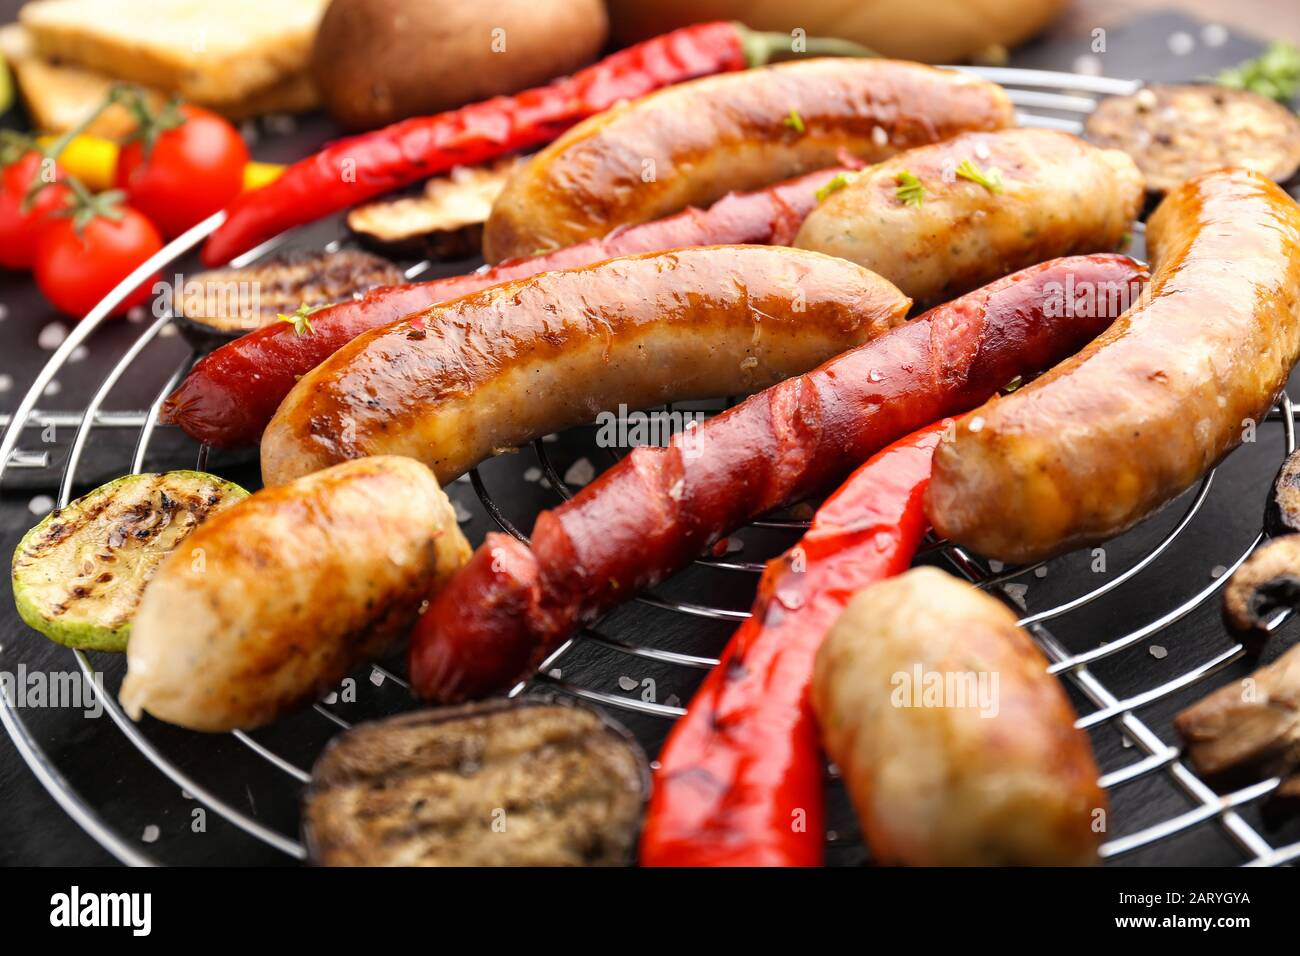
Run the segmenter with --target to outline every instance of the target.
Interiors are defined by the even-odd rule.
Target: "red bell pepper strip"
[[[267,186],[242,194],[229,206],[227,219],[208,240],[201,255],[206,266],[218,266],[279,233],[461,165],[477,163],[550,142],[569,127],[612,106],[686,80],[760,65],[791,44],[790,34],[755,33],[738,24],[719,21],[690,26],[621,50],[570,76],[511,96],[501,96],[435,115],[408,119],[375,131],[344,139],[293,165]],[[839,39],[807,39],[807,54],[870,54],[866,49]]]
[[[809,699],[815,656],[825,634],[858,589],[906,570],[927,527],[922,504],[934,452],[947,424],[942,421],[905,437],[872,456],[821,506],[801,543],[767,564],[750,617],[733,636],[716,668],[705,679],[661,752],[640,850],[642,864],[660,866],[814,866],[823,862],[823,774],[816,726]]]

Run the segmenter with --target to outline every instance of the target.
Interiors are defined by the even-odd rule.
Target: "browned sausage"
[[[1013,107],[1001,87],[968,75],[904,61],[832,59],[807,60],[684,83],[607,111],[579,124],[538,154],[513,176],[495,203],[484,232],[484,257],[493,262],[572,244],[604,234],[617,226],[659,218],[691,205],[706,205],[731,190],[754,188],[837,163],[842,150],[873,163],[915,146],[941,141],[963,131],[1001,129],[1015,124]]]
[[[1258,173],[1228,168],[1194,178],[1170,193],[1149,220],[1148,239],[1154,270],[1147,292],[1114,325],[1078,355],[1009,397],[996,398],[960,423],[955,439],[938,447],[928,498],[929,513],[937,531],[986,555],[1006,561],[1032,561],[1107,539],[1129,528],[1185,490],[1241,442],[1250,425],[1263,419],[1300,354],[1300,206],[1276,185]],[[1085,289],[1075,289],[1076,306],[1088,306]]]
[[[1086,734],[1073,727],[1075,716],[1059,683],[1046,672],[1047,662],[1004,604],[934,568],[918,568],[858,592],[829,632],[817,655],[812,696],[827,754],[840,767],[872,853],[883,863],[917,865],[1076,865],[1095,862],[1107,804]]]
[[[544,274],[469,295],[360,336],[302,379],[286,398],[264,433],[261,447],[264,482],[278,484],[342,460],[373,454],[402,454],[426,462],[444,484],[496,452],[589,420],[602,409],[648,407],[665,402],[752,392],[795,375],[902,322],[911,302],[881,277],[847,261],[794,249],[757,246],[718,246],[610,260],[586,268]]]

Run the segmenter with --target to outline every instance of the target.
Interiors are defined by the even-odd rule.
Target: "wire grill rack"
[[[1084,729],[1113,728],[1138,758],[1119,761],[1102,775],[1101,785],[1113,794],[1163,774],[1183,793],[1188,808],[1106,841],[1102,848],[1103,860],[1118,860],[1203,825],[1217,825],[1237,847],[1246,865],[1281,865],[1300,859],[1300,842],[1275,847],[1241,811],[1265,799],[1281,783],[1276,777],[1221,795],[1197,777],[1172,745],[1137,713],[1209,678],[1247,653],[1235,643],[1156,685],[1120,692],[1096,672],[1102,664],[1158,634],[1208,603],[1264,536],[1260,532],[1242,552],[1231,555],[1213,581],[1139,625],[1080,652],[1071,650],[1048,628],[1148,571],[1202,513],[1216,476],[1212,472],[1178,504],[1181,509],[1156,542],[1098,585],[1027,614],[1015,582],[1046,573],[1040,566],[1004,568],[944,541],[928,540],[919,560],[945,565],[1012,605],[1075,700],[1091,706],[1077,722]],[[141,472],[155,436],[160,405],[198,356],[191,353],[163,381],[150,405],[142,411],[114,412],[102,408],[107,397],[173,319],[165,313],[141,329],[80,412],[37,412],[36,403],[56,374],[132,287],[186,255],[221,222],[219,213],[173,241],[129,277],[73,329],[32,383],[0,439],[0,470],[50,468],[49,453],[19,448],[25,429],[52,424],[76,428],[59,481],[56,506],[66,506],[78,484],[78,468],[93,430],[136,435],[129,460],[130,473]],[[614,693],[573,676],[566,662],[578,651],[597,651],[697,681],[717,659],[645,640],[643,627],[632,640],[619,633],[618,613],[574,635],[542,664],[534,678],[513,688],[511,695],[541,690],[584,698],[626,719],[634,715],[662,723],[658,738],[684,710],[675,695],[660,702],[655,694]],[[964,68],[1007,86],[1023,125],[1077,132],[1100,96],[1136,92],[1140,82],[1064,73],[1000,68]],[[268,825],[208,784],[151,736],[148,722],[138,726],[125,716],[110,690],[101,701],[117,730],[175,786],[240,831],[294,861],[306,858],[297,834]],[[19,752],[58,804],[109,852],[126,864],[147,865],[160,862],[127,837],[63,776],[54,754],[43,747],[6,689],[0,696],[0,717]],[[745,610],[647,592],[626,613],[664,613],[688,628],[711,622],[727,630],[748,615]],[[259,736],[235,732],[238,744],[271,766],[295,796],[306,780],[320,737],[289,755]],[[509,505],[491,492],[486,468],[473,471],[469,478],[488,515],[501,529],[523,539]],[[708,573],[742,577],[749,595],[764,563],[721,555],[698,558]],[[547,441],[537,441],[533,448],[542,484],[562,498],[571,495]],[[773,515],[754,523],[750,530],[790,538],[768,552],[783,550],[808,523],[795,516]],[[1278,425],[1284,453],[1296,448],[1292,404],[1286,395],[1268,419]],[[323,702],[313,707],[329,735],[349,724]],[[285,234],[238,258],[234,265],[249,265],[286,241]],[[827,835],[828,847],[858,846],[851,824]],[[405,688],[397,668],[376,664],[372,673]],[[71,651],[83,676],[94,677],[96,665],[81,651]],[[188,735],[190,750],[215,747],[212,736]],[[196,468],[208,467],[208,447],[196,453]],[[412,279],[431,267],[423,261],[406,270]],[[618,682],[620,690],[640,689],[640,682]]]

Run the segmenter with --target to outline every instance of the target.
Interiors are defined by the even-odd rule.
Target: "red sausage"
[[[1125,256],[1095,255],[1054,260],[1021,271],[935,309],[804,374],[762,391],[696,429],[686,453],[679,435],[668,448],[639,447],[568,502],[537,517],[530,547],[503,535],[492,534],[423,615],[410,646],[410,677],[418,697],[447,702],[484,696],[525,675],[577,624],[591,621],[636,592],[663,580],[728,532],[766,511],[826,489],[887,443],[930,422],[975,407],[1013,379],[1040,372],[1081,348],[1117,317],[1099,308],[1081,316],[1060,307],[1064,289],[1141,281],[1146,271]],[[1117,303],[1119,296],[1096,296]]]
[[[662,220],[625,227],[605,236],[539,256],[506,261],[489,270],[435,280],[374,290],[358,300],[343,302],[311,315],[312,334],[300,335],[284,322],[261,328],[219,348],[199,361],[162,407],[162,421],[178,425],[194,439],[223,447],[256,443],[278,407],[298,379],[363,332],[389,324],[409,314],[491,286],[545,272],[579,267],[615,257],[680,248],[719,244],[789,244],[815,204],[817,190],[845,170],[833,167],[751,193],[727,195],[705,210],[691,208]]]

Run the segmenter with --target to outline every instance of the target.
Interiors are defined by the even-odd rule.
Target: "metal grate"
[[[1110,792],[1163,773],[1184,793],[1192,808],[1103,844],[1102,857],[1110,861],[1212,821],[1240,848],[1248,865],[1278,865],[1300,859],[1300,842],[1275,848],[1237,811],[1268,796],[1281,782],[1275,777],[1221,796],[1210,789],[1136,712],[1205,680],[1246,654],[1237,643],[1160,684],[1121,696],[1096,674],[1095,665],[1158,634],[1212,599],[1262,538],[1262,533],[1211,583],[1143,625],[1081,653],[1068,651],[1046,626],[1095,601],[1151,568],[1200,513],[1215,480],[1213,471],[1205,477],[1176,521],[1156,544],[1098,587],[1020,619],[1050,660],[1050,670],[1096,708],[1077,720],[1082,729],[1110,724],[1144,756],[1103,774],[1100,784]],[[9,468],[49,468],[48,454],[18,448],[24,429],[53,423],[76,428],[59,483],[57,507],[69,503],[90,433],[95,429],[136,435],[129,465],[132,474],[141,471],[155,434],[160,405],[198,356],[192,353],[168,376],[145,411],[111,412],[100,408],[113,388],[172,319],[165,314],[146,327],[125,351],[81,412],[45,413],[34,408],[49,382],[131,288],[185,255],[220,224],[219,213],[172,242],[130,276],[73,329],[38,375],[10,419],[0,444],[0,477]],[[612,710],[671,720],[685,712],[680,705],[606,691],[564,676],[561,666],[577,648],[590,648],[698,675],[715,664],[717,659],[625,639],[601,622],[574,635],[543,662],[535,678],[511,689],[512,696],[537,687],[574,695]],[[992,68],[963,68],[1007,86],[1022,125],[1081,131],[1080,115],[1092,111],[1098,96],[1136,92],[1139,82],[1053,72]],[[61,808],[122,863],[147,865],[159,862],[122,835],[62,774],[52,753],[43,748],[6,690],[0,697],[0,718],[22,756]],[[102,704],[121,734],[173,784],[244,833],[292,859],[306,858],[297,836],[269,827],[206,786],[124,715],[113,694],[106,693]],[[921,560],[942,563],[1022,611],[1014,593],[1016,579],[1032,574],[1039,566],[1002,568],[947,542],[930,540],[922,550]],[[294,794],[308,778],[307,766],[315,753],[290,758],[246,733],[230,735],[254,755],[270,764]],[[748,612],[647,593],[635,601],[658,612],[721,622],[741,621]],[[523,535],[490,490],[478,468],[469,478],[488,515],[501,529],[522,539]],[[545,441],[532,445],[545,484],[562,499],[570,495]],[[764,563],[722,556],[697,559],[712,570],[754,576]],[[1285,395],[1269,421],[1280,422],[1285,452],[1296,448],[1292,403]],[[797,534],[808,522],[772,515],[751,525],[765,532]],[[236,266],[253,262],[287,240],[284,234],[236,259]],[[322,703],[313,706],[331,733],[349,724]],[[828,833],[828,845],[853,844],[858,838],[848,833]],[[78,667],[88,677],[96,672],[88,656],[73,650]],[[374,672],[404,688],[403,677],[375,664]],[[211,745],[212,736],[194,734],[188,746],[200,750]],[[422,261],[406,271],[413,279],[431,266]],[[197,451],[197,468],[207,467],[208,448]]]

